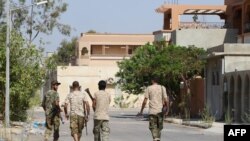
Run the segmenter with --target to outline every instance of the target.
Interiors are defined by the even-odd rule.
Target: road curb
[[[197,127],[205,129],[211,128],[213,123],[208,123],[200,121],[201,122],[191,122],[193,121],[189,122],[191,121],[186,121],[181,124],[183,125]]]
[[[165,118],[164,122],[165,121],[166,122],[178,124],[182,124],[183,120],[182,119],[172,118]]]
[[[213,125],[213,123],[208,123],[201,121],[196,121],[186,120],[174,118],[167,118],[163,121],[167,122],[177,124],[188,126],[198,127],[200,128],[207,129],[212,127]]]

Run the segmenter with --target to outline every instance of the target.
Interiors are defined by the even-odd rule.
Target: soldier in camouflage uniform
[[[141,110],[138,114],[138,115],[142,115],[144,109],[148,99],[149,99],[149,128],[151,132],[153,139],[153,141],[160,141],[161,135],[161,131],[163,128],[163,119],[165,115],[162,112],[163,105],[165,105],[168,107],[168,98],[166,92],[166,90],[164,86],[158,84],[158,77],[157,79],[156,77],[152,79],[152,85],[148,86],[145,91],[145,96],[144,100],[142,104]],[[166,113],[167,116],[168,112],[168,110]],[[170,108],[166,108],[168,109]]]
[[[94,127],[93,131],[94,135],[94,141],[109,141],[109,135],[110,131],[109,124],[109,115],[108,113],[109,105],[111,101],[111,95],[105,91],[106,86],[106,82],[102,80],[98,82],[99,90],[99,91],[94,94],[93,105],[92,104],[94,112],[95,110],[94,117]]]
[[[84,124],[88,121],[88,117],[90,110],[89,104],[88,102],[87,95],[85,92],[81,92],[80,90],[80,86],[78,82],[79,81],[74,81],[72,85],[73,87],[73,92],[72,92],[69,94],[67,96],[65,100],[64,110],[65,112],[65,116],[68,121],[69,116],[70,118],[70,124],[71,134],[74,139],[74,141],[80,141],[80,139],[82,135],[82,131],[84,127]],[[70,104],[70,115],[68,115],[67,108],[68,104]],[[86,106],[86,111],[84,111],[84,109]]]
[[[60,110],[59,101],[59,95],[57,91],[58,87],[61,83],[55,80],[54,79],[51,83],[51,90],[50,90],[45,94],[42,102],[42,106],[45,112],[46,122],[46,128],[44,136],[45,137],[45,141],[48,141],[50,136],[51,136],[53,129],[54,131],[54,141],[58,141],[59,137],[60,116],[61,108]]]

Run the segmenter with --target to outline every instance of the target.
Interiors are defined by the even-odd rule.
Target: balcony
[[[130,54],[125,55],[127,54],[92,54],[90,57],[91,60],[121,60],[125,58],[126,59],[130,58],[132,55]]]
[[[179,29],[219,29],[226,28],[225,23],[223,22],[180,22],[179,25]]]

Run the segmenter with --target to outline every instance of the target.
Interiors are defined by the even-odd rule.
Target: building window
[[[91,55],[100,55],[104,53],[103,51],[103,47],[105,46],[102,45],[91,45],[91,50],[90,48],[91,52]]]
[[[130,56],[133,52],[132,48],[129,48],[128,50],[128,54],[130,54]]]
[[[216,83],[216,77],[214,72],[212,72],[212,85],[215,85]]]
[[[81,55],[83,56],[88,53],[88,49],[85,47],[83,47],[81,51]]]
[[[220,82],[219,79],[220,81],[219,73],[217,70],[216,75],[216,85],[219,85],[220,83]]]
[[[128,48],[128,54],[131,55],[135,52],[136,48],[140,47],[137,45],[130,45]]]

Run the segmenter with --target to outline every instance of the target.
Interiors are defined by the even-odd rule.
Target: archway
[[[244,98],[243,96],[244,102],[243,100],[244,104],[244,107],[243,114],[246,113],[248,113],[250,109],[249,108],[249,94],[250,96],[249,91],[249,77],[250,76],[246,75],[245,80],[244,91],[245,89],[244,94]]]
[[[233,76],[231,76],[230,81],[229,98],[228,96],[228,99],[229,103],[228,110],[229,116],[232,117],[234,116],[234,86],[235,84]]]
[[[242,101],[241,103],[242,95],[242,80],[240,76],[238,76],[237,79],[237,87],[236,98],[235,96],[236,100],[235,106],[236,114],[236,121],[240,121],[241,119],[242,110],[241,109],[241,105]]]
[[[228,94],[228,84],[227,79],[228,78],[224,77],[223,82],[223,100],[222,98],[223,102],[222,100],[223,106],[222,110],[223,110],[222,120],[224,120],[226,115],[226,113],[229,107],[229,104],[228,97],[229,99]]]

